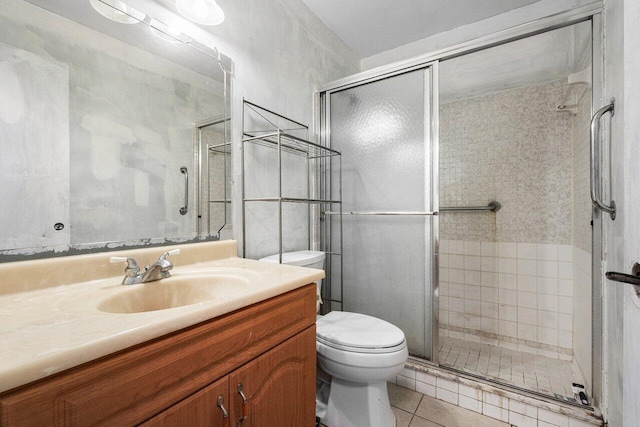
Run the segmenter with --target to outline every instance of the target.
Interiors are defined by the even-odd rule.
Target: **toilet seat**
[[[316,338],[317,342],[334,349],[349,352],[378,354],[383,353],[394,353],[407,346],[404,334],[400,329],[388,322],[374,317],[356,313],[333,311],[317,320],[317,327]]]

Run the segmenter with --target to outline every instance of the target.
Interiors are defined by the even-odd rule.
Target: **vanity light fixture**
[[[215,0],[176,0],[175,4],[178,11],[187,19],[198,24],[209,26],[219,25],[223,22],[225,17],[223,11]]]
[[[151,18],[148,25],[152,33],[156,36],[172,44],[187,43],[191,42],[193,40],[191,38],[184,34],[176,28],[173,27],[155,19]]]
[[[119,23],[128,24],[136,24],[144,20],[146,16],[145,14],[134,8],[119,0],[90,0],[91,6],[99,13],[106,18]]]

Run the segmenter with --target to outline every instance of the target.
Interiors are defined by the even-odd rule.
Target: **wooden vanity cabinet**
[[[146,422],[139,425],[142,427],[166,427],[199,426],[222,427],[229,427],[229,421],[230,415],[227,408],[229,407],[229,386],[228,377],[225,377],[209,386],[158,414]]]
[[[228,427],[315,426],[315,380],[316,370],[315,335],[315,283],[287,293],[69,370],[0,395],[0,426],[85,426],[89,425],[128,426],[219,426]],[[218,402],[219,397],[227,413],[226,418]]]

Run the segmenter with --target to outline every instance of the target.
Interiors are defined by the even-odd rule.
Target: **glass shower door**
[[[328,111],[331,147],[342,152],[342,201],[343,205],[342,244],[342,309],[374,316],[393,323],[404,331],[412,355],[431,360],[434,343],[433,327],[434,299],[432,290],[435,217],[428,214],[434,209],[431,127],[432,108],[431,95],[432,73],[429,67],[337,91],[328,94]]]

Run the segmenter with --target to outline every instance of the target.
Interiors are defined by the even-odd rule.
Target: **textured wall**
[[[193,122],[222,115],[223,111],[220,84],[181,65],[153,55],[71,21],[19,0],[2,0],[0,19],[0,40],[16,49],[38,57],[41,61],[68,67],[68,106],[44,96],[35,108],[50,112],[62,108],[67,110],[69,134],[69,185],[71,244],[112,241],[130,241],[134,239],[194,236],[194,210],[184,217],[178,213],[184,199],[184,180],[178,169],[185,164],[192,171],[193,161]],[[17,199],[25,211],[30,209],[31,199]],[[23,144],[20,139],[10,143]]]
[[[216,45],[234,60],[233,115],[233,180],[233,210],[234,236],[242,247],[242,221],[240,145],[242,129],[242,97],[303,123],[311,124],[313,119],[312,98],[315,89],[324,83],[359,72],[359,58],[299,0],[281,0],[267,1],[255,0],[227,1],[221,0],[220,4],[225,10],[225,23],[210,30],[216,39]],[[248,256],[256,258],[277,252],[277,210],[267,205],[252,210],[250,219],[253,224],[247,233]],[[286,238],[286,250],[305,249],[308,243],[308,226],[306,208],[291,205],[285,213]],[[260,174],[271,182],[275,182],[275,165],[272,155],[257,159],[260,163],[260,170],[250,168],[249,173]],[[292,160],[293,171],[287,176],[293,188],[297,186],[295,180],[306,182],[304,167]],[[264,182],[266,188],[270,182]]]
[[[625,172],[625,209],[624,214],[628,219],[626,223],[625,236],[640,236],[640,203],[638,199],[637,187],[640,183],[640,170],[637,166],[637,160],[640,156],[640,101],[637,96],[640,91],[640,80],[637,73],[640,66],[640,53],[638,49],[640,42],[640,29],[637,24],[640,19],[640,9],[636,0],[625,0],[624,26],[625,30],[625,97],[624,101],[625,153],[623,159],[617,159],[614,165]],[[624,371],[625,375],[623,412],[624,410],[625,425],[637,422],[640,418],[640,364],[637,359],[640,352],[640,336],[636,327],[640,324],[640,298],[636,297],[633,291],[627,286],[625,290],[624,313]],[[627,267],[640,256],[640,242],[638,238],[627,238],[624,242]]]
[[[0,43],[0,136],[0,200],[4,201],[0,214],[0,250],[45,246],[68,245],[70,241],[69,200],[69,66],[49,61],[29,52]],[[65,226],[61,231],[53,228],[58,222]],[[5,28],[0,17],[0,27]]]
[[[441,217],[441,237],[445,239],[560,244],[570,244],[572,233],[572,163],[571,122],[569,115],[555,112],[555,104],[561,97],[564,84],[557,82],[522,88],[445,104],[440,109],[440,206],[485,205],[493,199],[503,204],[499,213],[443,213]]]
[[[610,138],[605,139],[610,143],[612,167],[609,180],[606,171],[603,186],[605,190],[604,200],[609,201],[613,196],[618,205],[624,208],[626,200],[625,183],[625,174],[637,169],[633,164],[633,157],[626,157],[625,148],[625,126],[627,117],[621,113],[621,101],[623,114],[626,95],[625,86],[625,22],[628,16],[633,16],[626,9],[631,2],[624,0],[613,0],[605,2],[604,19],[604,65],[606,76],[601,106],[613,96],[618,102],[616,119],[602,121],[610,130]],[[625,400],[630,399],[638,403],[637,394],[628,397],[624,394],[626,373],[624,372],[625,338],[626,329],[632,326],[625,323],[625,299],[627,290],[624,286],[605,281],[602,288],[603,296],[603,356],[603,369],[606,374],[602,383],[604,388],[603,405],[606,420],[613,426],[633,425],[636,420],[625,420],[624,411]],[[628,272],[630,267],[629,258],[638,256],[638,253],[626,253],[626,245],[638,239],[628,239],[626,222],[632,218],[627,215],[618,215],[615,221],[611,220],[607,214],[601,214],[603,226],[603,254],[596,254],[606,264],[602,267],[612,271]],[[629,116],[629,122],[638,121],[637,117]],[[640,383],[636,376],[632,383]],[[609,188],[615,189],[612,197]],[[638,95],[628,92],[629,97]]]

